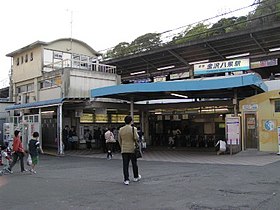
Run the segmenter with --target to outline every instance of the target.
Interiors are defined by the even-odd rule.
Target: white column
[[[130,103],[130,114],[132,118],[133,120],[134,118],[134,103],[133,98],[131,98]]]
[[[63,145],[62,136],[63,138],[62,134],[63,130],[62,119],[62,106],[64,105],[60,104],[58,107],[57,111],[58,111],[57,121],[59,122],[57,123],[58,129],[57,127],[58,135],[58,141],[57,139],[58,143],[58,153],[59,155],[63,155],[64,154]]]
[[[39,108],[39,114],[38,118],[39,128],[39,135],[40,133],[39,137],[39,141],[41,145],[43,145],[42,138],[42,119],[41,108]]]

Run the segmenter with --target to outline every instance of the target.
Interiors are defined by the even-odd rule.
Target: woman
[[[19,158],[20,162],[21,172],[25,172],[27,171],[24,167],[24,161],[23,159],[25,155],[25,152],[20,139],[20,131],[16,130],[14,131],[13,146],[13,152],[14,150],[13,157],[13,161],[8,169],[10,173],[12,173],[12,169],[15,164]]]
[[[109,128],[104,135],[105,137],[107,149],[107,158],[108,160],[112,159],[112,153],[114,145],[116,142],[115,137],[114,139],[114,135],[111,128]]]

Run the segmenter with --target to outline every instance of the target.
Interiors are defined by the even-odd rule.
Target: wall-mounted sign
[[[178,73],[170,74],[170,80],[172,80],[184,78],[189,78],[190,77],[189,72],[180,72],[182,73]]]
[[[250,68],[250,64],[249,59],[234,59],[236,60],[231,60],[215,62],[198,64],[194,65],[194,75],[212,74],[217,73],[229,72],[240,71],[249,70]]]
[[[265,60],[261,61],[251,62],[251,69],[266,67],[279,65],[278,64],[278,60],[277,58],[275,59]]]
[[[257,111],[258,109],[258,104],[245,104],[247,105],[243,105],[242,108],[243,111]]]
[[[266,131],[274,131],[276,128],[276,124],[275,120],[263,120],[263,129]]]
[[[161,82],[166,81],[166,76],[156,76],[158,77],[154,77],[154,82]]]

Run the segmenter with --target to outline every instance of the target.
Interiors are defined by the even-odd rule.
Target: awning
[[[266,92],[268,89],[259,75],[252,73],[247,74],[237,75],[214,77],[210,77],[204,78],[183,80],[177,81],[172,81],[149,83],[123,84],[119,85],[100,88],[92,89],[91,92],[91,99],[100,98],[115,98],[115,99],[140,101],[158,99],[178,99],[178,97],[173,95],[181,94],[190,98],[233,98],[233,90],[236,89],[237,91],[238,97],[244,98],[259,93]]]
[[[25,109],[38,108],[50,106],[55,106],[61,104],[65,98],[57,98],[59,99],[54,99],[42,101],[35,102],[23,104],[17,104],[9,106],[8,105],[5,109],[6,111],[15,110]]]

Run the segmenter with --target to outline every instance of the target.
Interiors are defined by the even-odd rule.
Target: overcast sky
[[[158,32],[162,32],[183,26],[227,12],[253,4],[254,0],[168,0],[161,1],[157,0],[81,0],[14,0],[12,1],[0,1],[0,23],[1,27],[0,52],[0,87],[2,87],[3,80],[8,77],[11,60],[4,55],[9,53],[39,40],[41,41],[48,42],[61,38],[66,38],[71,36],[71,10],[72,12],[72,37],[85,42],[97,51],[100,51],[114,46],[123,41],[130,42],[136,38],[147,33]],[[234,13],[234,16],[247,15],[249,10],[244,10],[240,13]]]

